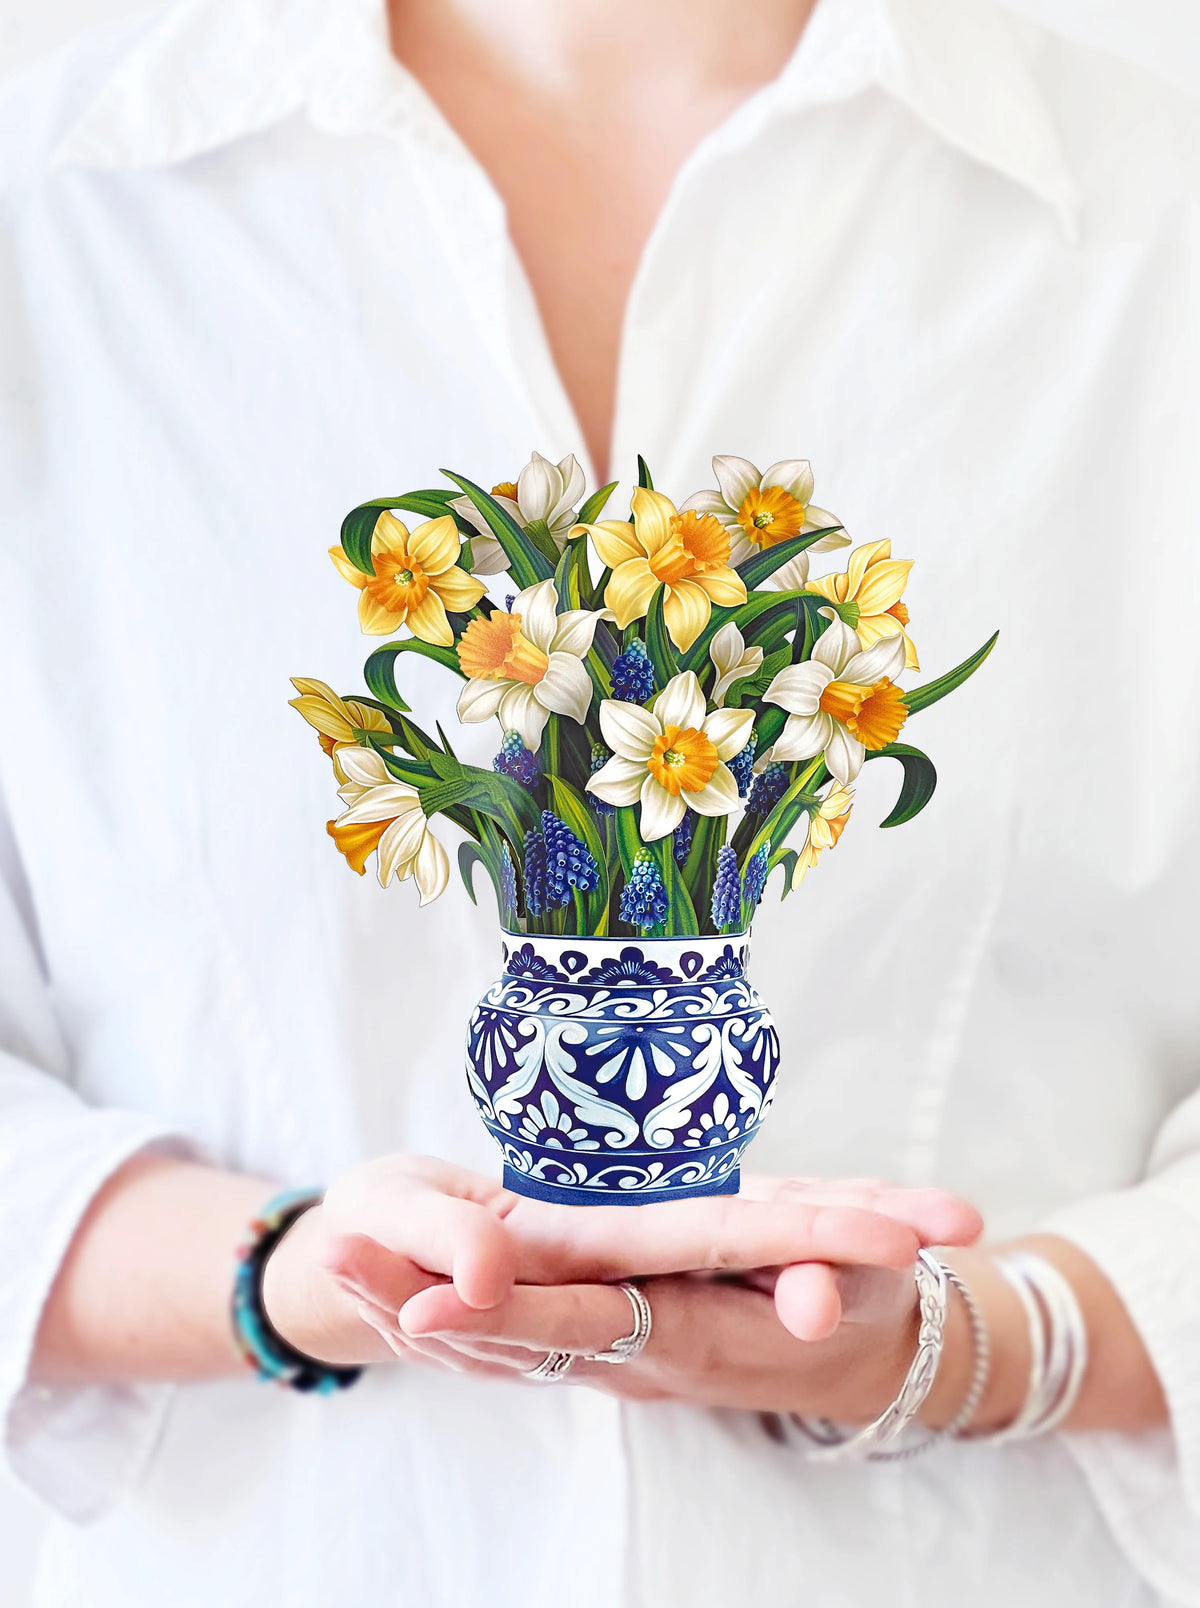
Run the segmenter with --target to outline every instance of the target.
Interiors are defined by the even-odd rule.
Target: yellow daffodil
[[[919,670],[918,656],[906,629],[909,618],[908,610],[901,600],[913,562],[892,560],[890,541],[884,540],[858,547],[850,555],[846,572],[822,577],[809,583],[809,588],[836,603],[856,602],[860,611],[855,629],[864,648],[884,638],[901,635],[905,648],[905,669]]]
[[[904,669],[904,648],[900,636],[885,637],[864,651],[857,635],[831,610],[821,610],[831,621],[816,643],[810,660],[786,666],[774,677],[763,698],[785,709],[790,714],[779,740],[757,761],[756,770],[770,761],[797,761],[823,754],[825,764],[838,782],[848,787],[859,772],[867,751],[878,751],[896,739],[908,713],[902,692],[893,679]]]
[[[712,702],[720,707],[729,688],[735,681],[755,674],[763,665],[764,653],[761,647],[746,648],[743,634],[731,619],[715,633],[709,647],[709,654],[718,675],[712,693]]]
[[[534,533],[545,532],[560,553],[576,520],[576,510],[586,488],[583,471],[570,453],[556,465],[535,451],[515,482],[500,483],[491,488],[492,494],[523,531],[533,526]],[[449,506],[464,517],[479,534],[472,538],[472,569],[475,574],[494,574],[508,569],[508,559],[483,516],[466,495],[451,500]]]
[[[816,863],[822,853],[836,845],[848,822],[853,802],[853,792],[838,782],[834,782],[818,810],[809,816],[806,842],[800,851],[792,875],[790,890],[797,888],[808,872]]]
[[[601,703],[599,715],[602,735],[614,755],[588,780],[588,790],[614,806],[629,806],[641,801],[640,832],[643,841],[652,842],[674,831],[689,808],[706,816],[726,815],[740,806],[737,782],[725,763],[746,746],[754,720],[754,711],[718,709],[706,714],[706,702],[698,680],[692,671],[672,677],[649,709],[614,699]]]
[[[339,781],[346,781],[337,757],[338,751],[346,746],[357,746],[357,732],[363,729],[390,733],[391,727],[382,712],[370,705],[353,700],[342,700],[325,682],[312,678],[292,678],[292,684],[300,695],[289,702],[318,733],[321,748],[333,758]]]
[[[419,890],[421,906],[433,901],[445,890],[450,876],[447,852],[430,831],[417,789],[392,778],[378,752],[355,747],[340,750],[338,757],[348,780],[338,791],[348,808],[341,816],[327,824],[327,831],[350,866],[362,876],[368,857],[376,851],[379,881],[385,887],[394,875],[402,882],[412,876]]]
[[[488,620],[478,619],[469,623],[457,647],[460,665],[468,680],[458,700],[458,717],[465,723],[478,723],[498,714],[504,730],[517,730],[527,748],[536,752],[551,712],[566,715],[582,725],[591,704],[592,684],[582,659],[591,648],[597,621],[606,611],[575,609],[558,614],[558,594],[552,579],[523,590],[513,599],[511,612],[494,611]]]
[[[755,465],[736,455],[718,455],[711,460],[719,489],[698,492],[687,499],[682,508],[714,516],[731,535],[731,564],[736,566],[755,553],[808,531],[833,526],[839,528],[817,541],[809,551],[826,551],[849,544],[837,518],[811,502],[815,482],[808,460],[782,460],[760,474]]]
[[[473,607],[485,593],[485,584],[458,567],[461,541],[453,518],[447,515],[424,523],[411,533],[390,511],[383,511],[376,522],[370,545],[375,574],[369,577],[352,564],[340,545],[330,549],[330,556],[342,576],[360,590],[359,617],[362,630],[369,634],[390,634],[405,624],[414,636],[430,643],[451,646],[454,639],[446,612],[462,613]]]
[[[709,621],[712,605],[735,606],[746,601],[746,585],[729,566],[730,537],[718,520],[710,515],[678,511],[669,499],[654,491],[639,487],[632,496],[633,522],[605,521],[575,528],[588,531],[602,562],[613,570],[604,597],[621,629],[645,616],[657,591],[664,589],[663,616],[670,638],[681,651],[689,649]]]

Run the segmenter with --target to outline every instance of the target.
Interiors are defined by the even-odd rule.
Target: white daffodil
[[[754,711],[718,709],[707,715],[705,698],[696,675],[690,671],[672,677],[650,708],[614,700],[601,703],[599,714],[602,735],[614,756],[588,780],[588,790],[616,807],[641,803],[640,834],[645,843],[665,837],[680,824],[688,808],[707,816],[726,815],[741,804],[736,781],[725,762],[746,746],[753,723]]]
[[[797,761],[823,754],[825,764],[837,781],[847,788],[859,772],[867,751],[877,751],[896,739],[908,713],[901,688],[892,681],[904,668],[905,646],[902,636],[887,637],[863,651],[858,635],[830,609],[821,610],[832,621],[816,642],[810,660],[781,669],[767,688],[764,699],[788,710],[789,717],[778,741],[759,760],[756,769],[770,761]]]
[[[338,758],[348,780],[338,791],[349,808],[336,820],[328,823],[327,831],[352,868],[364,875],[366,859],[377,850],[379,883],[386,887],[394,874],[401,882],[413,877],[418,887],[422,906],[439,897],[449,881],[449,861],[445,850],[430,830],[417,789],[392,778],[378,752],[359,748],[340,749]]]
[[[569,454],[556,465],[535,451],[515,482],[505,482],[492,487],[492,495],[523,530],[531,528],[549,535],[560,553],[565,546],[568,534],[577,521],[577,507],[585,492],[585,477],[573,455]],[[472,538],[473,572],[477,574],[496,574],[508,569],[508,559],[480,512],[466,495],[451,500],[449,507],[466,518],[479,534]]]
[[[536,751],[551,712],[566,715],[583,724],[590,706],[593,687],[583,661],[592,644],[597,620],[607,611],[575,609],[558,614],[558,595],[553,581],[548,579],[517,594],[510,613],[493,612],[490,618],[470,621],[458,644],[458,657],[467,681],[458,700],[458,716],[465,723],[479,723],[497,714],[505,731],[516,730],[529,750]]]
[[[762,647],[747,648],[742,633],[733,621],[729,621],[714,635],[709,648],[710,657],[717,672],[717,679],[712,694],[712,701],[719,707],[723,704],[724,696],[733,682],[754,674],[761,668],[764,656]]]
[[[746,459],[731,455],[716,455],[711,462],[720,489],[697,492],[682,505],[684,509],[713,514],[728,531],[731,538],[730,564],[735,567],[753,554],[808,531],[830,526],[840,527],[815,543],[811,551],[826,551],[846,545],[849,540],[836,517],[811,502],[815,482],[808,460],[786,460],[775,463],[762,473]]]

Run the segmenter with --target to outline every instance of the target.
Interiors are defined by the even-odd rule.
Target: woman
[[[1200,1601],[1197,1012],[1193,956],[1196,651],[1185,606],[1196,578],[1190,221],[1195,214],[1194,114],[1159,85],[963,0],[563,5],[361,0],[201,0],[161,19],[95,37],[15,87],[5,108],[9,360],[4,618],[6,859],[0,1369],[11,1468],[64,1515],[45,1550],[38,1604],[719,1602],[1121,1605]],[[842,852],[756,924],[756,982],[781,1019],[786,1073],[756,1164],[883,1184],[756,1184],[734,1205],[571,1216],[511,1206],[458,1082],[461,1023],[496,968],[488,923],[453,890],[429,910],[348,877],[323,837],[329,781],[286,706],[288,676],[332,655],[339,689],[354,687],[362,648],[322,551],[349,505],[451,463],[509,481],[533,447],[583,462],[589,489],[646,454],[663,486],[705,489],[714,452],[768,463],[806,453],[851,536],[917,560],[910,634],[929,665],[953,664],[996,625],[1002,646],[966,692],[928,718],[944,775],[934,805],[897,841],[874,834],[891,782],[869,766]],[[258,1388],[229,1342],[231,1251],[274,1183],[330,1185],[264,1261],[260,1300],[283,1341],[319,1364],[370,1366],[354,1387],[320,1399]],[[924,1425],[964,1428],[910,1461],[812,1461],[811,1434],[851,1434],[892,1402],[914,1357],[916,1246],[972,1242],[979,1207],[989,1236],[946,1257],[960,1275]],[[1061,1434],[996,1435],[1029,1418],[1037,1322],[1001,1265],[1005,1241],[1034,1252],[1083,1372]],[[623,1279],[638,1278],[654,1320],[646,1349],[619,1367],[593,1360],[629,1329]],[[452,715],[446,677],[414,670],[409,701]],[[579,1358],[565,1386],[517,1388],[555,1350]]]

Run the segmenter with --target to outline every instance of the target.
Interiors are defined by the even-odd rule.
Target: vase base
[[[683,1185],[658,1189],[644,1187],[635,1189],[559,1186],[533,1178],[506,1165],[503,1170],[503,1187],[524,1197],[560,1204],[576,1206],[593,1206],[606,1205],[635,1206],[710,1196],[738,1194],[740,1186],[740,1167],[735,1167],[723,1176],[693,1185]]]

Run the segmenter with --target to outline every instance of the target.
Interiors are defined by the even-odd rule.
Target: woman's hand
[[[396,1354],[513,1374],[507,1319],[524,1316],[522,1287],[567,1286],[559,1298],[628,1308],[626,1297],[608,1287],[617,1280],[700,1272],[731,1273],[803,1263],[780,1277],[776,1300],[795,1330],[816,1338],[836,1327],[841,1316],[838,1283],[826,1264],[882,1269],[909,1269],[921,1243],[970,1243],[981,1226],[974,1209],[937,1190],[897,1190],[873,1181],[745,1180],[741,1196],[626,1207],[563,1207],[524,1199],[475,1174],[427,1158],[391,1157],[358,1166],[331,1187],[322,1205],[303,1216],[266,1264],[263,1292],[268,1317],[283,1336],[303,1352],[336,1363],[371,1362]],[[399,1326],[398,1315],[413,1299],[441,1290],[459,1315],[488,1316],[503,1338],[495,1355],[486,1336],[468,1336],[475,1348],[466,1364],[459,1348]],[[770,1297],[754,1290],[690,1283],[677,1293],[679,1301],[728,1297],[744,1313],[774,1313]],[[517,1336],[516,1351],[528,1367],[540,1359]]]

